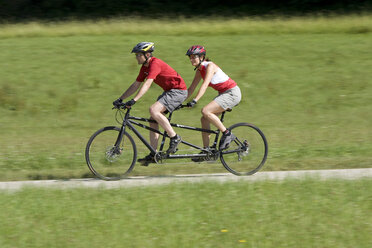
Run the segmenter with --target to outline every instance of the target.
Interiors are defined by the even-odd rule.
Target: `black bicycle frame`
[[[159,152],[162,152],[164,147],[166,137],[169,137],[165,130],[163,133],[156,129],[150,127],[136,121],[142,121],[152,123],[156,123],[156,121],[152,119],[130,116],[130,108],[128,108],[123,119],[122,126],[117,140],[115,146],[117,146],[121,141],[125,132],[126,127],[127,127],[136,134],[136,135],[145,145],[150,151],[153,156],[157,153],[155,149],[151,147],[149,143],[139,132],[134,126],[135,125],[148,130],[156,133],[163,136],[160,147]],[[218,139],[220,134],[220,130],[212,130],[183,125],[172,123],[170,125],[178,128],[191,130],[195,131],[204,132],[216,135],[213,143],[212,148],[216,148]],[[188,158],[201,157],[205,157],[209,154],[179,154],[175,155],[167,155],[166,159],[177,158]],[[202,151],[207,151],[206,149],[183,140],[182,139],[181,143]],[[222,123],[224,119],[225,112],[223,112],[220,119]],[[169,113],[168,120],[170,122],[173,112]]]

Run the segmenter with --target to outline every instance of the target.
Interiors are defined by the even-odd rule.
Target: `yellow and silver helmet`
[[[142,53],[153,52],[155,48],[154,47],[154,43],[150,42],[141,42],[139,43],[133,48],[131,53]]]

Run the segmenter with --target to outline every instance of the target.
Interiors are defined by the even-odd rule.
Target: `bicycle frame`
[[[165,140],[168,136],[165,130],[163,133],[156,129],[150,127],[138,122],[138,121],[142,121],[150,123],[156,123],[156,121],[148,118],[136,117],[130,115],[130,107],[126,111],[118,138],[114,146],[118,146],[120,143],[127,127],[135,134],[150,151],[153,156],[158,153],[162,153],[164,148]],[[135,125],[148,130],[156,133],[162,136],[159,152],[152,148],[150,144],[139,132],[134,125]],[[218,139],[220,134],[220,130],[213,130],[200,128],[172,123],[169,124],[174,127],[196,131],[209,133],[215,135],[214,141],[211,147],[212,148],[216,149]],[[164,158],[171,159],[190,158],[201,157],[205,157],[209,155],[206,152],[201,154],[167,154]],[[208,151],[201,147],[186,141],[182,140],[181,143],[199,150],[204,151]],[[223,112],[220,118],[221,122],[224,120],[225,112]],[[170,123],[173,113],[173,112],[170,112],[168,118]],[[181,108],[185,107],[185,105],[182,105]]]

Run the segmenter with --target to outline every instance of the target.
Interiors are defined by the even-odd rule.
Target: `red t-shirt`
[[[164,89],[164,91],[168,91],[174,89],[187,90],[187,86],[182,78],[176,71],[163,61],[157,58],[152,57],[149,63],[149,66],[147,67],[143,65],[142,66],[136,81],[142,82],[146,79],[154,79],[154,82]]]

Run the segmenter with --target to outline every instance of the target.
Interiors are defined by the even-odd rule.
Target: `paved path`
[[[353,169],[331,170],[313,170],[291,171],[259,172],[251,176],[238,177],[229,173],[211,174],[202,174],[180,175],[156,177],[132,177],[116,181],[104,181],[97,179],[82,179],[60,180],[45,180],[0,182],[0,190],[10,190],[12,191],[21,189],[25,187],[38,187],[71,188],[83,187],[94,188],[110,188],[160,185],[185,182],[194,183],[209,181],[229,182],[238,181],[276,180],[281,180],[289,178],[317,178],[321,180],[336,178],[351,180],[363,178],[372,178],[372,168],[366,168],[364,169]]]

